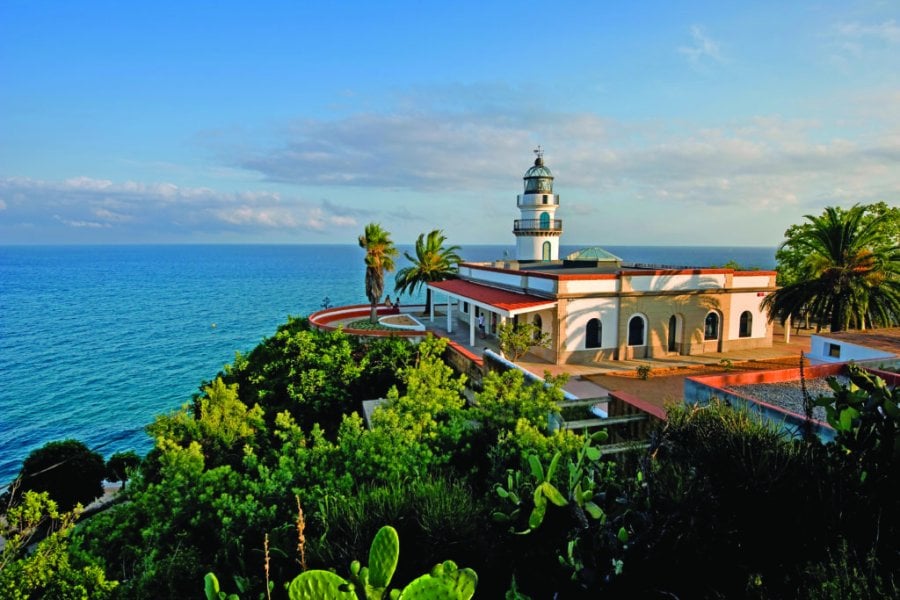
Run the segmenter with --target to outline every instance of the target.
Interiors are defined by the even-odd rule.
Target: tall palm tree
[[[365,260],[366,268],[365,284],[367,297],[371,304],[371,312],[370,319],[372,323],[377,322],[377,307],[384,289],[384,271],[394,271],[394,259],[399,253],[390,237],[390,233],[386,231],[377,223],[371,223],[365,226],[364,234],[359,237],[358,242],[360,247],[366,250]]]
[[[789,229],[789,237],[782,245],[803,256],[795,281],[780,288],[762,301],[772,318],[783,320],[809,312],[820,324],[828,321],[832,332],[841,331],[851,327],[864,328],[868,325],[894,325],[900,318],[900,250],[889,228],[889,215],[866,215],[866,206],[855,205],[847,211],[829,206],[821,217],[806,215],[809,223]]]
[[[398,271],[395,282],[395,291],[401,294],[408,292],[412,294],[421,286],[430,282],[441,281],[452,277],[457,273],[458,265],[462,260],[458,253],[460,246],[443,247],[446,239],[441,230],[433,230],[427,234],[427,239],[423,233],[418,236],[415,246],[415,258],[405,251],[404,255],[411,265]],[[426,287],[426,312],[431,305],[431,289]]]

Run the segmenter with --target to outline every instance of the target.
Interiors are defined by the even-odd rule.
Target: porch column
[[[447,300],[447,329],[448,333],[452,333],[451,307],[451,297],[448,293]]]
[[[432,297],[432,301],[429,307],[429,317],[430,322],[434,323],[434,310],[435,298],[436,292],[433,291]]]
[[[785,321],[783,325],[784,333],[784,344],[790,343],[790,339],[791,319],[789,315]]]
[[[475,347],[475,320],[473,317],[474,312],[471,307],[474,306],[470,304],[470,309],[468,314],[469,318],[469,343],[470,347]]]

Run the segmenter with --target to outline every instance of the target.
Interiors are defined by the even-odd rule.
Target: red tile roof
[[[479,303],[486,304],[504,311],[511,312],[542,306],[550,307],[556,304],[555,300],[531,295],[518,293],[478,284],[458,279],[429,283],[429,287],[445,291],[471,300]]]

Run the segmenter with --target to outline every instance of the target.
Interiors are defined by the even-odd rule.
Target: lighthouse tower
[[[517,196],[517,205],[520,211],[520,219],[515,219],[513,232],[517,241],[517,259],[521,261],[544,261],[559,260],[559,241],[562,230],[562,221],[554,218],[559,204],[559,196],[553,193],[553,174],[544,164],[542,150],[540,146],[534,151],[537,156],[533,166],[527,170],[524,176],[524,193]]]

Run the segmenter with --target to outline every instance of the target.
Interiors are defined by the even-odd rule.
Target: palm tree
[[[398,271],[395,282],[395,291],[401,294],[408,292],[412,295],[421,286],[430,282],[441,281],[451,278],[457,273],[458,265],[462,259],[457,253],[460,247],[455,246],[444,247],[446,238],[441,230],[432,230],[425,238],[425,234],[419,234],[415,246],[415,258],[405,251],[404,256],[413,264]],[[426,312],[431,305],[431,289],[426,286]]]
[[[384,271],[394,271],[394,259],[399,253],[389,235],[378,223],[371,223],[366,225],[364,234],[359,237],[358,241],[360,247],[366,250],[365,262],[366,266],[365,284],[366,288],[366,295],[371,304],[371,314],[370,319],[372,323],[377,322],[377,307],[384,289]]]
[[[809,222],[788,230],[788,237],[779,250],[787,248],[795,255],[803,258],[795,265],[796,279],[765,298],[762,305],[768,309],[770,317],[782,320],[808,312],[820,323],[828,322],[833,333],[852,327],[864,328],[868,325],[893,326],[900,318],[900,254],[895,237],[890,232],[890,214],[867,215],[867,207],[855,205],[847,211],[829,206],[821,217],[805,215]]]

